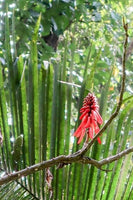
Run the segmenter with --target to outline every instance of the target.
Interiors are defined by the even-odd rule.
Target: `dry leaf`
[[[46,170],[46,179],[45,180],[48,187],[48,189],[50,193],[50,200],[52,198],[53,194],[52,184],[53,176],[48,167]]]

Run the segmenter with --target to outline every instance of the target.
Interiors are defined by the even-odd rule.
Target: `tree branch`
[[[106,164],[108,164],[120,159],[121,158],[130,153],[133,152],[133,147],[131,147],[113,156],[111,156],[100,161],[99,160],[100,166],[102,166]]]
[[[107,172],[111,170],[106,170],[102,169],[102,166],[113,162],[120,159],[121,158],[130,153],[133,152],[133,147],[131,147],[113,156],[111,156],[100,161],[98,161],[88,157],[85,157],[79,158],[78,154],[77,156],[75,156],[71,155],[67,156],[62,155],[55,158],[51,159],[47,161],[44,161],[40,163],[34,165],[26,168],[17,172],[12,173],[4,176],[0,179],[0,185],[2,185],[11,181],[13,181],[19,179],[24,176],[27,176],[41,170],[43,170],[46,168],[51,167],[58,164],[63,163],[64,165],[74,163],[90,164],[94,166],[99,169]]]
[[[104,126],[102,128],[98,134],[87,144],[84,144],[83,148],[80,150],[76,152],[71,155],[66,155],[68,156],[62,155],[51,159],[34,165],[26,168],[17,172],[14,172],[10,174],[8,174],[4,176],[0,179],[0,185],[2,185],[11,181],[16,180],[24,176],[26,176],[34,173],[38,171],[43,170],[46,168],[51,167],[55,165],[56,165],[60,166],[57,168],[60,168],[67,164],[75,163],[90,164],[98,168],[98,169],[106,171],[107,170],[102,169],[102,166],[113,162],[130,153],[133,152],[133,147],[132,147],[121,152],[113,156],[111,156],[100,161],[95,160],[91,158],[85,157],[84,156],[85,154],[89,149],[95,141],[107,128],[111,123],[113,119],[117,116],[120,110],[122,104],[123,96],[125,85],[125,76],[126,78],[125,70],[126,54],[127,50],[128,36],[128,24],[125,24],[124,18],[123,20],[123,25],[125,32],[125,37],[123,53],[122,62],[122,70],[123,68],[122,77],[121,90],[120,92],[119,101],[117,105],[117,107],[115,111],[111,116]]]

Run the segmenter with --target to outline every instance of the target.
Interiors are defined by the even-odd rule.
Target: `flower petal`
[[[97,116],[95,111],[93,110],[91,110],[92,118],[97,121]]]
[[[97,126],[93,129],[95,129],[95,133],[98,134],[100,130],[101,129]]]
[[[100,124],[104,123],[103,122],[103,120],[98,111],[95,111],[97,118],[97,122]]]
[[[86,129],[82,130],[80,137],[78,141],[78,144],[81,142],[85,134],[85,130]]]
[[[89,110],[90,109],[87,109],[87,110],[83,112],[83,113],[80,117],[79,119],[81,120],[86,114],[88,116],[87,112],[88,114]]]
[[[92,120],[92,122],[94,126],[94,132],[97,134],[100,130],[100,129],[96,121],[94,120]]]
[[[101,143],[101,141],[99,137],[98,136],[97,140],[100,145]]]
[[[77,137],[80,137],[82,129],[85,129],[85,125],[87,122],[88,117],[86,116],[84,116],[81,123],[77,129],[74,133],[73,135]]]
[[[90,109],[90,106],[83,106],[80,110],[81,113],[85,111],[87,110],[85,109]]]
[[[91,128],[89,128],[89,136],[92,140],[93,136],[93,129]]]
[[[85,128],[89,128],[90,126],[90,117],[88,117],[88,119],[86,123]]]
[[[81,123],[80,125],[74,133],[73,136],[79,137],[80,136],[80,132],[82,128]]]

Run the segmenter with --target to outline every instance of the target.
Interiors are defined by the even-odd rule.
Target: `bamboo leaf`
[[[41,16],[39,16],[35,27],[34,32],[31,43],[30,50],[30,63],[28,71],[28,76],[29,74],[28,81],[28,103],[29,107],[28,114],[28,124],[29,126],[28,131],[29,131],[28,135],[29,139],[28,138],[29,144],[29,165],[31,165],[35,163],[35,159],[38,163],[39,161],[39,143],[38,139],[39,121],[39,103],[38,84],[38,61],[37,44],[38,32],[40,24]],[[36,189],[35,187],[35,183],[36,181],[35,179],[35,175],[33,175],[33,184],[34,194]]]
[[[26,167],[26,163],[28,163],[28,151],[27,153],[28,145],[28,123],[27,125],[28,119],[27,102],[26,88],[25,71],[26,65],[24,65],[22,56],[20,56],[18,62],[17,70],[18,74],[17,77],[18,75],[19,84],[17,89],[18,99],[18,104],[19,116],[20,128],[20,132],[23,136],[24,137],[23,144],[23,163],[24,168]]]
[[[114,193],[115,189],[114,191],[115,186],[113,185],[116,185],[118,176],[120,171],[121,166],[121,162],[123,161],[119,161],[114,164],[116,165],[112,164],[114,165],[111,164],[110,166],[112,166],[113,170],[113,172],[108,175],[108,180],[109,180],[107,184],[106,183],[105,192],[105,197],[108,198],[111,196],[112,196],[116,193]],[[122,147],[121,149],[125,148],[124,147],[120,142],[121,142],[120,138],[121,139],[120,135],[122,130],[122,126],[123,122],[132,106],[132,102],[129,102],[127,106],[125,107],[121,113],[121,114],[119,118],[117,127],[116,131],[116,135],[115,139],[116,141],[113,148],[113,154],[114,154],[119,151],[120,151],[120,147],[119,149],[118,147],[120,143]],[[127,138],[127,133],[126,136]]]
[[[11,162],[10,164],[11,158],[11,150],[10,141],[9,128],[8,123],[7,108],[6,97],[4,96],[6,96],[4,88],[4,84],[2,74],[2,67],[0,62],[0,111],[1,115],[0,113],[1,118],[0,120],[1,124],[0,125],[1,125],[1,129],[2,133],[4,136],[4,143],[5,151],[4,150],[4,148],[2,148],[4,152],[4,154],[2,157],[4,165],[5,170],[10,171],[10,166]],[[3,156],[7,157],[6,158],[6,162],[5,163],[5,158]],[[7,167],[6,165],[7,163]]]
[[[132,154],[128,154],[130,155],[127,155],[123,161],[121,168],[121,173],[120,171],[119,179],[117,185],[115,198],[118,199],[118,200],[123,198],[123,192],[125,193],[124,188],[127,183],[127,177],[129,176],[129,172],[131,169],[132,163],[130,166],[129,163],[131,163],[132,158]],[[130,129],[130,123],[133,118],[133,112],[131,111],[128,117],[128,119],[125,125],[124,136],[123,141],[124,141],[123,143],[125,144],[122,144],[123,150],[124,148],[124,147],[126,143],[128,136],[129,138],[128,134],[125,133],[129,133]],[[133,142],[133,137],[131,134],[130,143],[129,147],[131,147]]]

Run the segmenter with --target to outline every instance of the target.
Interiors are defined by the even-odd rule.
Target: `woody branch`
[[[131,147],[113,156],[111,156],[100,161],[95,160],[91,158],[85,157],[79,158],[81,157],[71,155],[67,156],[62,155],[55,158],[53,158],[47,161],[44,161],[42,162],[31,166],[17,172],[11,173],[6,175],[0,179],[0,185],[2,185],[11,181],[13,181],[21,178],[22,177],[27,176],[41,170],[43,170],[46,168],[51,167],[57,165],[61,163],[68,164],[75,163],[90,164],[104,171],[106,171],[107,170],[103,170],[102,167],[103,166],[107,164],[111,163],[118,160],[128,154],[132,152],[133,152],[133,147]]]

